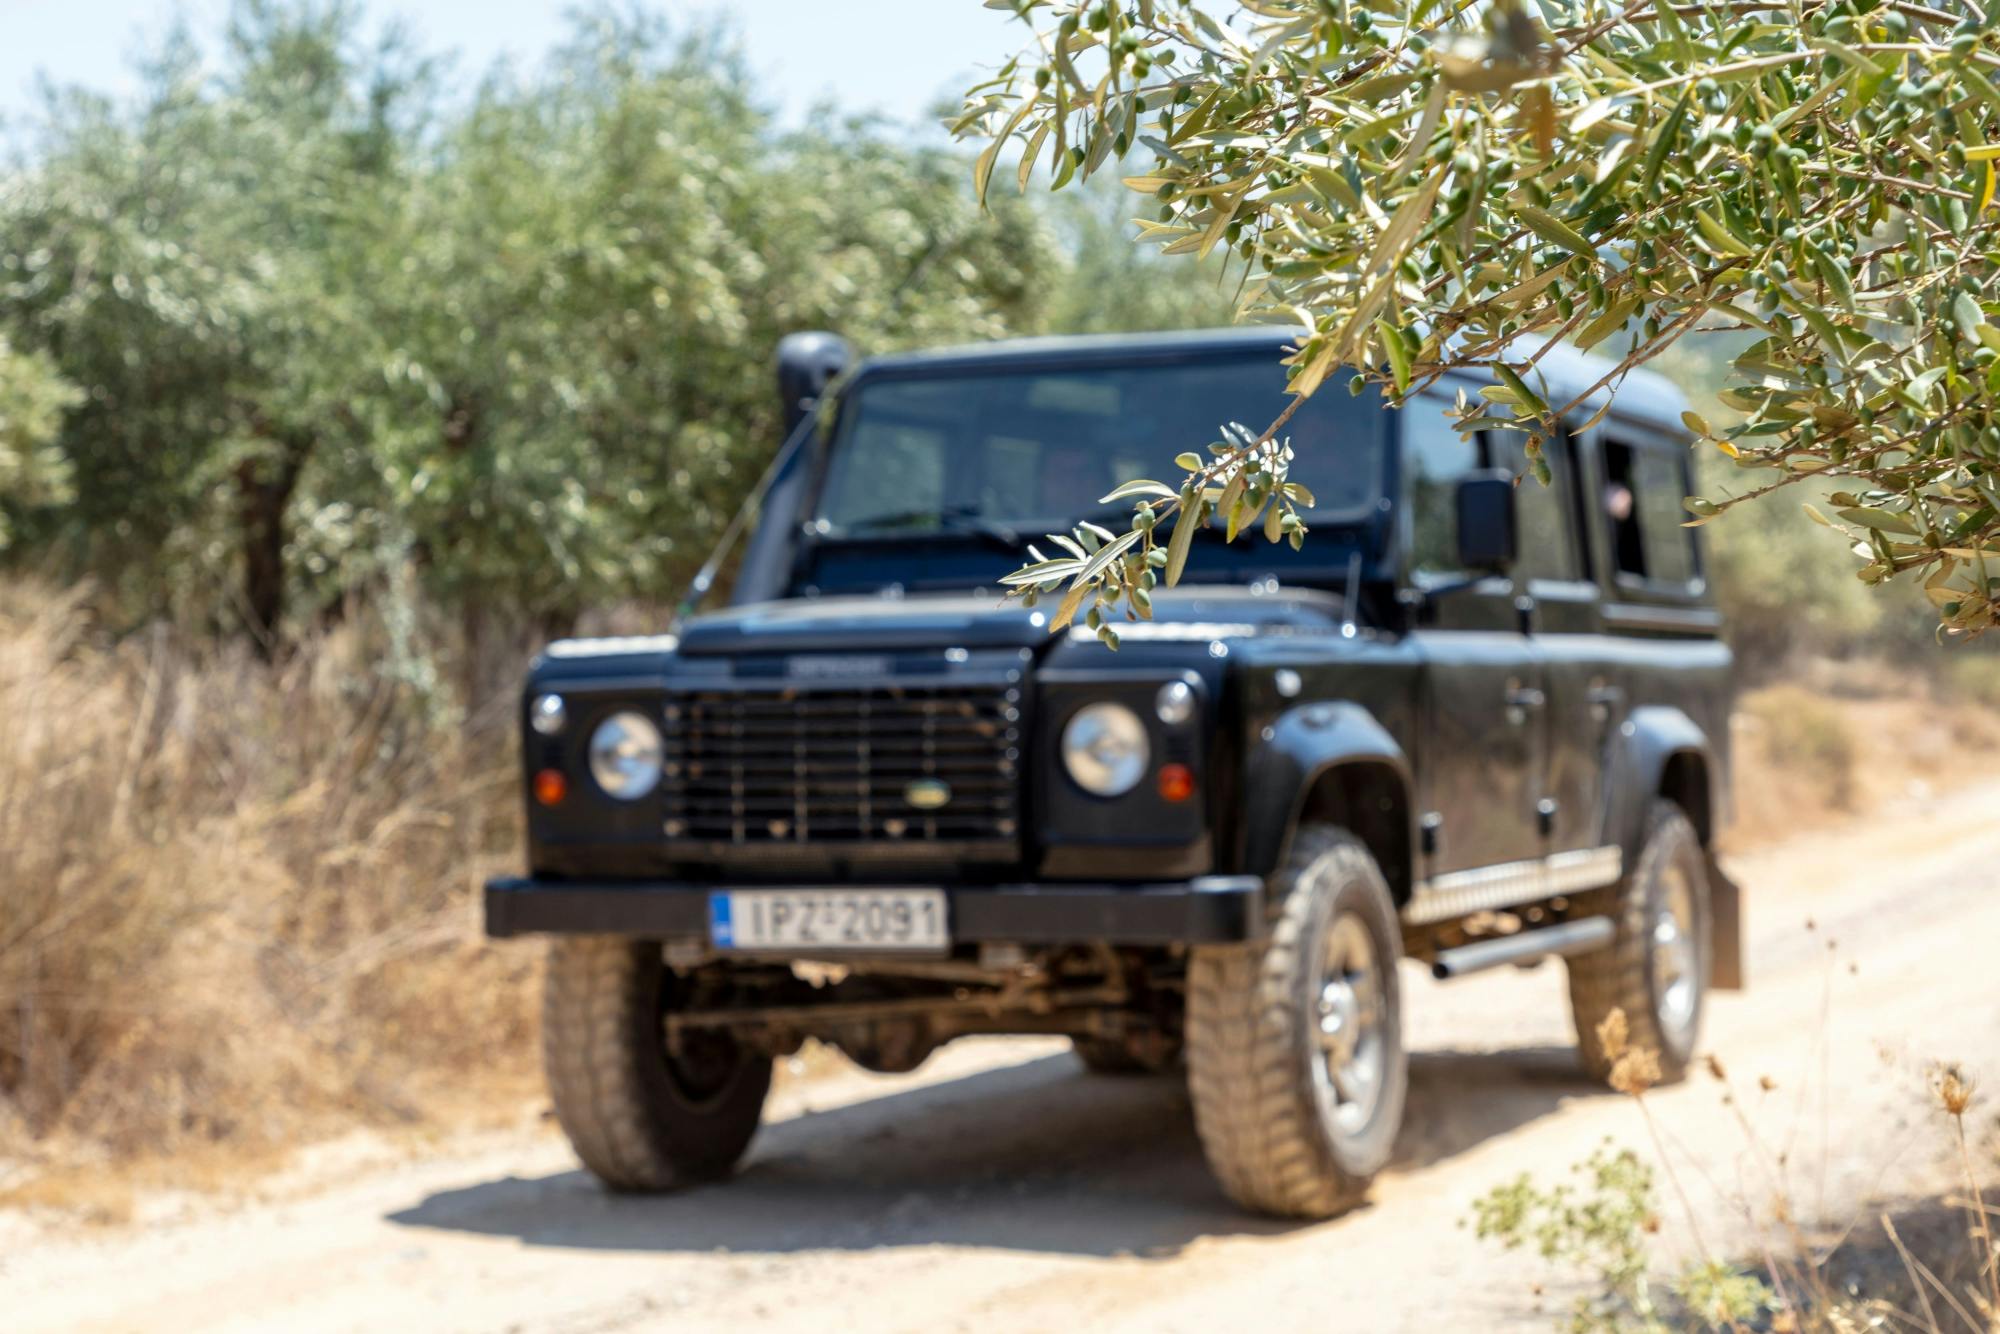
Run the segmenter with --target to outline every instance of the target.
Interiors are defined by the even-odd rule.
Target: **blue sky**
[[[996,65],[1023,43],[1026,30],[1000,12],[985,9],[976,0],[656,0],[652,6],[693,19],[726,15],[741,34],[753,65],[766,80],[766,99],[794,123],[816,102],[828,99],[847,112],[875,111],[917,128],[933,100],[966,84],[968,72]],[[218,31],[229,0],[0,0],[0,117],[13,122],[34,107],[37,75],[113,93],[132,89],[131,57],[164,34],[177,13],[187,15],[198,35]],[[569,0],[363,0],[370,17],[398,16],[410,24],[426,46],[459,51],[463,69],[474,72],[500,57],[532,62],[561,36]]]

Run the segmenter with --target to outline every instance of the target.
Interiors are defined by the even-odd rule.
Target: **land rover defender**
[[[791,435],[763,483],[728,605],[656,637],[556,642],[530,667],[521,705],[529,874],[487,886],[491,935],[549,934],[544,1049],[556,1114],[585,1165],[614,1189],[657,1190],[727,1174],[753,1139],[776,1059],[817,1038],[874,1071],[906,1071],[961,1034],[1059,1034],[1093,1072],[1185,1070],[1202,1145],[1225,1192],[1250,1210],[1317,1218],[1349,1206],[1390,1158],[1407,1091],[1399,960],[1417,960],[1440,978],[1561,958],[1585,1070],[1610,1074],[1598,1027],[1615,1008],[1671,1079],[1692,1059],[1708,989],[1740,983],[1738,897],[1710,855],[1726,805],[1730,658],[1705,581],[1699,530],[1684,526],[1690,462],[1679,394],[1644,371],[1587,397],[1536,482],[1518,435],[1461,436],[1445,413],[1457,376],[1395,411],[1374,390],[1329,383],[1288,422],[1313,533],[1301,548],[1201,529],[1178,587],[1154,589],[1151,619],[1124,625],[1116,652],[1084,627],[1051,634],[1047,609],[1000,596],[1031,543],[1087,519],[1122,528],[1132,505],[1099,500],[1236,421],[1261,427],[1285,406],[1282,331],[1020,341],[846,363],[837,338],[795,334],[779,357]],[[1537,364],[1551,403],[1584,394],[1609,367],[1558,349]]]

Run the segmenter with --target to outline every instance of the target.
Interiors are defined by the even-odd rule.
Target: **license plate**
[[[709,895],[711,942],[719,949],[774,951],[805,950],[942,952],[948,945],[945,895],[941,889],[881,889],[720,890]]]

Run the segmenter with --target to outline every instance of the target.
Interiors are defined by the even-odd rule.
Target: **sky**
[[[817,103],[828,100],[845,112],[878,112],[927,136],[925,113],[940,96],[958,92],[973,71],[995,67],[1023,44],[1026,30],[1002,12],[985,9],[975,0],[646,0],[654,8],[695,20],[723,17],[739,31],[753,67],[766,80],[764,100],[794,125]],[[130,57],[158,40],[178,14],[186,14],[198,36],[219,32],[229,0],[0,0],[0,118],[16,123],[34,109],[37,76],[115,94],[135,88]],[[498,57],[531,63],[562,36],[570,0],[361,0],[371,18],[400,17],[427,48],[455,50],[467,80]]]

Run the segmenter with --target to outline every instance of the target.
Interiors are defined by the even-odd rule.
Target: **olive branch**
[[[1043,169],[1053,189],[1133,156],[1147,163],[1123,182],[1151,202],[1140,236],[1169,254],[1226,254],[1242,266],[1244,314],[1297,327],[1289,389],[1303,398],[1344,367],[1398,405],[1457,370],[1491,380],[1453,404],[1459,429],[1524,432],[1530,469],[1547,481],[1541,446],[1563,422],[1583,430],[1602,418],[1621,379],[1687,336],[1735,336],[1725,423],[1686,415],[1689,432],[1751,475],[1744,486],[1685,500],[1691,525],[1805,479],[1853,479],[1810,514],[1840,535],[1868,583],[1920,576],[1946,633],[1975,633],[1993,625],[1999,588],[1986,568],[2000,553],[2000,291],[1996,291],[1995,200],[2000,154],[2000,47],[1990,10],[1873,0],[1674,4],[1653,0],[1499,0],[1485,7],[1428,0],[1242,0],[1226,21],[1188,0],[988,0],[1019,15],[1035,32],[1029,49],[968,93],[954,131],[987,140],[973,170],[982,198],[1010,144],[1022,189]],[[1055,623],[1120,604],[1143,616],[1151,570],[1178,577],[1172,544],[1156,562],[1154,532],[1170,514],[1181,543],[1212,513],[1231,515],[1231,534],[1258,523],[1252,500],[1275,504],[1263,528],[1304,540],[1275,427],[1257,435],[1233,426],[1210,451],[1180,455],[1183,483],[1137,482],[1131,528],[1025,567],[1010,586],[1043,594],[1068,586]],[[1588,393],[1551,403],[1535,365],[1561,342],[1607,355],[1608,369]]]

